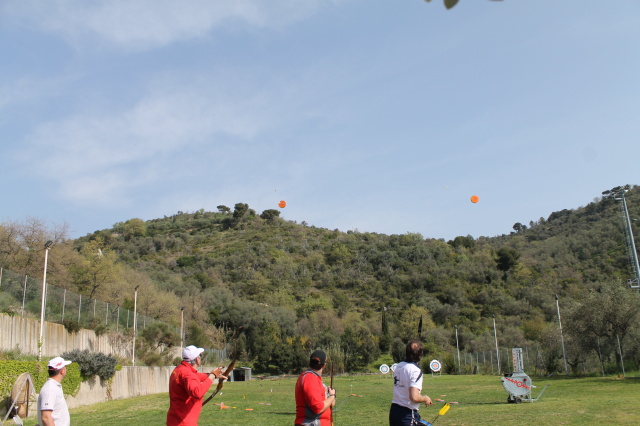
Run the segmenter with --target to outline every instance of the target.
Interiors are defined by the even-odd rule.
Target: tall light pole
[[[181,307],[181,325],[180,329],[181,345],[181,351],[183,350],[184,346],[184,330],[183,326],[184,320],[184,307]]]
[[[630,188],[628,184],[624,186],[618,186],[610,190],[604,191],[602,193],[604,197],[611,197],[616,201],[622,201],[622,208],[625,224],[625,233],[627,240],[627,246],[629,253],[631,263],[634,270],[635,278],[634,280],[630,280],[630,287],[636,289],[640,289],[640,266],[635,245],[631,224],[626,201],[625,194]]]
[[[46,280],[48,257],[48,252],[53,243],[50,239],[44,246],[45,249],[44,266],[41,302],[40,323],[39,333],[38,348],[38,361],[40,361],[42,356],[43,336],[44,319],[45,311],[46,289]]]
[[[563,336],[563,331],[562,327],[561,320],[558,295],[556,293],[555,295],[557,309],[559,325],[561,340],[562,349],[564,362],[565,370],[565,374],[568,375],[568,368],[565,349],[564,341]]]
[[[458,334],[458,327],[459,326],[455,325],[456,343],[458,359],[458,366],[459,374],[461,374],[460,355],[459,347]]]
[[[133,338],[132,359],[132,365],[135,366],[135,348],[136,342],[137,320],[137,298],[139,285],[135,287],[134,292],[135,290],[134,297],[134,316],[133,323],[134,321],[133,328]]]
[[[496,350],[497,358],[497,369],[499,375],[500,373],[500,357],[498,344],[497,335],[496,323],[495,319],[495,315],[493,315],[493,320],[494,334]]]

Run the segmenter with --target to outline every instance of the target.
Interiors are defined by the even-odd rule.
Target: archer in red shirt
[[[321,376],[326,363],[326,354],[320,350],[316,350],[311,355],[309,364],[310,368],[301,374],[296,383],[295,393],[296,405],[296,416],[295,425],[312,424],[323,426],[331,426],[331,407],[335,405],[336,395],[334,389],[323,384]]]
[[[168,411],[166,425],[169,426],[197,426],[199,417],[202,409],[202,399],[213,383],[209,376],[213,375],[215,379],[222,378],[227,379],[222,374],[222,368],[218,367],[210,373],[199,373],[196,368],[201,365],[201,359],[200,355],[205,349],[192,346],[187,346],[183,351],[181,364],[175,368],[171,375],[169,385],[170,407]]]

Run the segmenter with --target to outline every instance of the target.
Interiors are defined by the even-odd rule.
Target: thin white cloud
[[[100,1],[66,0],[41,1],[37,0],[21,0],[0,6],[7,22],[20,22],[31,27],[61,35],[75,44],[83,42],[88,37],[96,37],[110,43],[129,49],[153,48],[184,40],[203,37],[216,28],[234,23],[259,28],[276,28],[308,17],[324,3],[334,3],[326,0],[179,0],[104,0]]]
[[[11,82],[11,84],[7,84],[7,83],[0,85],[0,111],[7,106],[18,103],[23,103],[38,96],[37,94],[38,90],[28,81],[25,79],[19,79],[21,80]]]
[[[197,152],[204,156],[206,152],[220,153],[214,158],[224,158],[223,152],[239,141],[249,142],[258,134],[279,122],[277,111],[281,109],[282,100],[258,90],[234,87],[216,88],[214,77],[209,80],[191,79],[187,84],[183,75],[160,79],[152,84],[147,95],[132,106],[117,112],[89,111],[39,125],[27,138],[18,156],[26,163],[35,165],[32,172],[36,174],[46,174],[49,181],[55,182],[63,198],[77,204],[108,204],[125,202],[131,192],[167,178],[165,167],[177,157]],[[171,167],[171,176],[176,179],[194,172]]]
[[[22,105],[26,105],[34,101],[41,101],[47,97],[54,96],[60,93],[60,88],[64,83],[64,79],[44,79],[25,76],[17,79],[7,79],[0,82],[0,110]]]

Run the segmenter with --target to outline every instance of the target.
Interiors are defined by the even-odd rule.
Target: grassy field
[[[447,402],[456,402],[445,415],[438,418],[435,425],[633,425],[640,424],[640,411],[637,406],[640,399],[640,378],[601,377],[593,378],[532,378],[537,387],[533,393],[535,399],[544,386],[549,384],[539,401],[510,404],[506,403],[508,395],[502,386],[499,376],[437,376],[425,375],[425,393],[436,399],[441,399]],[[227,383],[222,390],[203,410],[199,425],[292,425],[295,417],[294,388],[296,377]],[[387,416],[391,398],[393,382],[391,376],[371,375],[335,377],[334,382],[338,395],[335,423],[339,425],[388,425]],[[72,424],[85,426],[118,425],[163,425],[168,407],[168,393],[102,403],[71,410]],[[444,402],[435,402],[434,407],[420,409],[423,419],[433,421]],[[31,418],[24,421],[27,426],[35,425],[35,420]],[[232,408],[220,409],[220,402]]]

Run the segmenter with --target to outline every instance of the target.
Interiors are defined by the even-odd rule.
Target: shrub
[[[69,333],[74,333],[78,332],[81,328],[79,322],[76,321],[72,319],[65,319],[62,324]]]
[[[195,265],[197,259],[193,256],[182,256],[176,260],[176,264],[180,267],[182,268],[191,266]]]
[[[48,378],[47,369],[47,361],[0,361],[0,399],[9,395],[16,380],[20,374],[27,372],[31,374],[34,382],[35,388],[39,390]],[[65,395],[76,396],[80,388],[81,379],[81,375],[77,364],[72,364],[67,367],[67,374],[61,385]]]
[[[0,361],[26,361],[35,360],[35,356],[27,354],[22,354],[19,344],[14,349],[8,350],[0,351]]]
[[[103,380],[107,380],[111,378],[115,375],[117,361],[115,357],[101,353],[93,353],[86,349],[82,351],[76,350],[62,354],[62,358],[76,362],[79,366],[80,372],[83,378],[89,378],[94,376],[98,376]]]
[[[89,328],[93,329],[97,337],[99,337],[104,334],[108,331],[108,327],[104,324],[104,322],[96,318],[94,318],[90,321],[89,326]]]
[[[150,366],[161,366],[166,365],[167,362],[165,358],[161,355],[157,353],[151,352],[145,352],[141,357],[142,360],[145,365]]]
[[[94,331],[97,337],[99,337],[102,335],[107,333],[108,329],[108,328],[105,324],[101,324],[95,327]]]

